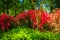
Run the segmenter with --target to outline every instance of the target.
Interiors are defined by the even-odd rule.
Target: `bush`
[[[11,24],[12,21],[13,23],[14,19],[12,16],[5,14],[7,13],[2,13],[4,14],[0,15],[0,28],[2,31],[6,30],[6,31],[10,28]]]
[[[37,9],[35,14],[35,10],[29,10],[25,12],[23,12],[20,14],[16,16],[17,21],[20,21],[21,22],[20,25],[21,23],[24,24],[22,23],[26,24],[31,27],[35,29],[37,29],[37,28],[41,30],[46,30],[47,29],[54,32],[60,32],[60,9],[50,14],[46,12],[43,10],[40,11],[38,10]],[[46,24],[46,25],[45,26],[45,24]]]
[[[31,25],[28,25],[34,27],[32,28],[36,28],[39,27],[37,28],[42,29],[44,24],[45,24],[47,20],[50,20],[49,14],[46,12],[42,10],[43,11],[38,10],[37,9],[35,14],[35,10],[29,10],[26,12],[22,12],[22,13],[17,15],[16,18],[18,22],[20,20],[21,23],[25,22],[26,23]],[[40,12],[41,12],[41,13],[40,14]],[[21,20],[22,20],[22,21],[21,22]],[[37,21],[38,21],[38,22],[37,23]],[[38,26],[37,27],[37,25],[38,25]]]
[[[57,10],[52,14],[53,13],[50,14],[51,20],[46,22],[48,22],[47,25],[48,23],[50,27],[53,28],[54,33],[55,32],[60,32],[60,9],[58,10]]]
[[[29,28],[26,28],[23,26],[15,28],[11,30],[10,30],[7,32],[0,33],[2,36],[0,36],[0,40],[60,40],[60,36],[59,38],[60,35],[49,32],[39,32],[38,30],[34,30]]]

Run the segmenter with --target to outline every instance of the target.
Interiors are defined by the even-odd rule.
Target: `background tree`
[[[31,0],[22,0],[22,2],[19,0],[0,0],[0,13],[5,12],[8,14],[10,14],[14,16],[15,14],[15,16],[19,13],[25,10],[34,9],[33,5],[32,4]],[[51,11],[55,8],[60,8],[60,0],[44,0],[46,1],[42,0],[33,0],[34,4],[34,6],[35,4],[37,9],[37,6],[40,10],[39,6],[40,8],[39,4],[40,6],[40,2],[43,2],[43,6],[42,6],[44,10],[49,11]]]
[[[0,0],[0,11],[4,12],[8,12],[6,13],[9,14],[9,9],[14,6],[13,5],[13,3],[14,5],[13,0]]]

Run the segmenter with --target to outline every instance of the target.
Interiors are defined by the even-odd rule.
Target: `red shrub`
[[[54,29],[51,30],[56,31],[60,31],[60,11],[58,10],[59,11],[54,12],[56,13],[50,14],[51,20],[49,21],[47,21],[50,27]]]
[[[10,28],[10,23],[11,23],[13,18],[11,17],[13,16],[10,16],[5,13],[3,13],[0,17],[0,29],[1,27],[2,31],[7,30]],[[12,19],[11,20],[11,18],[12,18]]]
[[[41,28],[47,21],[51,20],[50,15],[46,12],[42,11],[41,13],[41,17],[40,21],[41,19],[40,26]]]
[[[20,21],[18,20],[22,19],[24,20],[25,18],[25,12],[22,13],[17,15],[15,19],[16,21]]]
[[[37,21],[38,19],[39,21],[39,25],[38,23],[39,26],[37,27],[42,28],[45,23],[50,20],[50,16],[47,12],[41,11],[41,14],[39,10],[36,10],[36,14],[35,15],[35,10],[28,10],[27,12],[23,12],[20,14],[16,16],[17,21],[18,20],[23,19],[23,20],[27,20],[27,18],[34,23],[32,25],[35,29],[37,25]],[[36,21],[36,15],[38,18]]]

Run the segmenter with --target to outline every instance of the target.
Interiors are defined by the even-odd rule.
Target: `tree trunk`
[[[8,6],[9,4],[8,5],[9,1],[7,0],[6,8],[7,10],[7,14],[9,14],[9,10]]]
[[[4,0],[2,0],[2,6],[5,6],[4,4]],[[3,8],[3,12],[5,12],[5,8],[3,7],[1,8]]]
[[[23,12],[24,10],[24,0],[23,1]]]
[[[51,11],[52,13],[53,8],[54,7],[50,6]]]
[[[16,15],[16,0],[15,1],[15,8],[14,6],[15,12],[15,17]]]
[[[59,8],[60,8],[60,1],[58,0],[56,0],[56,7]]]

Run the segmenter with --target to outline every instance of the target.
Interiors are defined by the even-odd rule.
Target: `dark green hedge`
[[[34,30],[29,28],[19,27],[16,28],[8,30],[8,32],[0,32],[0,40],[60,40],[60,35],[58,34],[53,33],[49,32],[39,32],[38,30]]]

